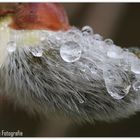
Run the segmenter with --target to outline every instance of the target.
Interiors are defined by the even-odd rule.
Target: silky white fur
[[[86,121],[90,122],[96,120],[110,121],[128,117],[128,116],[133,114],[140,109],[140,96],[139,92],[134,91],[131,85],[130,90],[127,96],[120,100],[117,100],[113,98],[108,94],[103,76],[103,69],[107,65],[120,73],[122,77],[126,78],[132,84],[135,79],[135,74],[129,68],[129,63],[125,62],[126,58],[122,58],[123,65],[120,65],[120,59],[118,60],[110,58],[106,54],[109,48],[102,40],[95,40],[93,35],[87,35],[83,34],[80,30],[76,29],[70,29],[69,31],[65,32],[38,31],[34,31],[33,35],[36,41],[35,43],[31,41],[27,41],[30,37],[31,31],[18,31],[14,30],[7,35],[11,37],[8,41],[12,38],[18,45],[15,52],[9,54],[7,51],[6,45],[1,55],[7,53],[0,58],[5,60],[0,60],[1,64],[0,71],[0,84],[1,94],[5,95],[5,94],[12,98],[16,102],[30,111],[37,112],[41,114],[45,114],[45,116],[49,116],[49,114],[64,115],[73,120]],[[70,63],[65,62],[60,55],[60,49],[66,41],[75,41],[81,46],[82,52],[80,59],[74,62]],[[37,57],[33,56],[32,51],[37,48],[42,49],[43,53],[42,57]],[[97,71],[97,73],[92,73],[89,68],[91,64]],[[136,58],[138,58],[128,51],[121,50],[125,53]],[[128,67],[127,71],[124,69],[124,65]],[[0,48],[3,48],[3,44],[1,44]],[[5,35],[3,39],[7,40]],[[97,44],[101,42],[101,45]]]

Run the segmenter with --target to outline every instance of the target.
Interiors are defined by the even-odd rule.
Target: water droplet
[[[65,42],[68,41],[73,40],[71,41],[77,42],[81,41],[82,34],[81,31],[76,28],[73,28],[71,29],[66,32],[65,32],[63,37],[64,37]],[[62,38],[62,37],[61,36],[61,38]],[[62,42],[62,39],[61,40]]]
[[[133,84],[133,88],[135,91],[139,91],[140,89],[140,81],[135,81]]]
[[[13,53],[16,49],[16,43],[13,41],[11,41],[7,43],[7,49],[9,53]]]
[[[140,74],[140,60],[139,59],[135,59],[135,61],[134,59],[131,65],[131,71],[135,73],[136,74]]]
[[[106,39],[104,40],[107,45],[113,45],[113,40],[109,39]]]
[[[33,56],[38,57],[42,57],[43,53],[43,50],[41,48],[37,48],[35,49],[31,49],[31,52]]]
[[[93,38],[96,40],[98,40],[102,41],[103,39],[103,37],[102,36],[98,34],[94,34]]]
[[[89,26],[84,26],[82,29],[82,33],[84,36],[89,35],[93,35],[93,29]]]
[[[118,69],[114,69],[113,67],[108,67],[110,68],[105,68],[103,71],[103,77],[105,81],[106,88],[108,92],[114,99],[118,99],[118,100],[123,98],[128,94],[131,87],[130,82],[127,75],[122,71]]]
[[[123,50],[120,48],[115,46],[111,46],[108,50],[107,52],[107,56],[111,58],[117,59],[121,59],[123,56],[122,57]]]
[[[70,36],[81,35],[81,34],[80,30],[74,27],[72,28],[66,32],[64,33],[68,36]]]
[[[69,42],[64,43],[62,47],[60,49],[60,54],[63,60],[67,62],[74,62],[80,59],[81,55],[81,51],[82,53],[81,48],[79,45],[78,43],[77,45],[77,43],[73,41],[69,41]]]

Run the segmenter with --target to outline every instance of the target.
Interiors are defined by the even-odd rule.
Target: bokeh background
[[[36,137],[34,136],[43,137],[61,137],[89,137],[93,136],[100,137],[133,137],[140,136],[140,113],[137,113],[127,119],[124,119],[117,122],[111,122],[107,123],[103,122],[99,122],[97,121],[93,124],[86,123],[82,124],[77,124],[71,122],[65,118],[47,119],[42,119],[38,116],[27,113],[24,108],[22,108],[15,106],[14,102],[10,100],[6,97],[0,97],[0,130],[11,131],[15,131],[19,130],[23,132],[24,136],[29,137]],[[95,33],[99,33],[105,38],[110,38],[118,45],[124,47],[140,46],[140,3],[62,3],[66,10],[71,24],[79,28],[84,27],[82,26],[88,25],[92,27]],[[0,3],[0,9],[11,8],[17,3]]]

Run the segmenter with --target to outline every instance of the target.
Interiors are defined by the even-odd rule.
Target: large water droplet
[[[106,88],[108,92],[114,99],[118,99],[118,100],[123,98],[128,94],[131,87],[130,82],[127,75],[122,71],[118,69],[114,69],[113,67],[106,67],[103,71],[103,77],[105,81]]]
[[[13,53],[16,49],[16,45],[17,46],[15,42],[13,41],[11,41],[7,43],[7,49],[9,53]]]
[[[80,47],[78,43],[77,45],[77,43],[73,41],[69,41],[69,42],[64,43],[62,47],[60,49],[60,54],[63,60],[67,62],[74,62],[80,59],[81,54],[82,50],[81,52],[81,47]]]
[[[84,36],[89,35],[93,35],[93,29],[89,26],[84,26],[82,29],[82,33]]]
[[[133,84],[133,89],[136,91],[140,91],[140,81],[135,81]]]
[[[40,48],[34,48],[36,49],[31,49],[31,52],[33,56],[38,57],[42,57],[43,53],[43,50]]]

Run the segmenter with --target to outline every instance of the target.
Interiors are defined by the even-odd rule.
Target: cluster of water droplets
[[[121,99],[125,97],[130,91],[131,87],[133,88],[134,92],[136,92],[140,91],[140,78],[131,83],[130,81],[129,74],[126,72],[130,71],[135,75],[135,79],[140,73],[140,60],[132,53],[123,49],[119,46],[115,45],[111,39],[104,39],[104,41],[102,36],[98,34],[94,34],[94,33],[91,27],[87,26],[83,27],[81,32],[81,34],[79,30],[75,29],[75,31],[74,31],[69,31],[69,36],[73,36],[73,38],[68,42],[66,41],[60,48],[60,54],[62,58],[65,62],[71,63],[79,61],[79,63],[82,56],[86,56],[87,54],[87,58],[90,58],[92,63],[88,63],[88,59],[86,64],[82,63],[84,65],[81,68],[85,67],[85,73],[88,68],[92,73],[94,77],[97,73],[97,68],[102,69],[104,82],[107,90],[110,95],[115,99]],[[97,60],[96,62],[93,60]]]
[[[43,53],[43,50],[41,44],[42,46],[41,42],[43,42],[45,40],[46,36],[44,37],[42,33],[41,35],[41,33],[37,31],[33,33],[29,34],[31,33],[28,34],[26,30],[20,30],[22,31],[18,30],[19,31],[13,30],[12,29],[9,31],[10,37],[10,38],[8,42],[7,41],[7,45],[6,47],[9,54],[11,54],[15,52],[17,52],[15,51],[19,48],[24,48],[30,52],[33,56],[38,57],[42,57]],[[32,43],[31,41],[29,45],[30,37],[34,36],[37,38],[38,41],[39,42],[32,45]]]
[[[43,30],[45,31],[38,31],[37,34],[38,32],[39,43],[35,44],[36,47],[28,45],[29,50],[34,57],[42,57],[44,47],[46,50],[48,45],[49,46],[53,48],[51,49],[57,49],[59,48],[60,55],[63,61],[67,63],[73,63],[78,62],[79,69],[83,70],[86,74],[86,70],[90,70],[92,76],[96,77],[98,70],[98,69],[102,70],[102,77],[104,80],[105,85],[108,92],[114,99],[121,99],[125,97],[129,92],[131,88],[132,87],[135,92],[139,92],[140,90],[140,78],[136,78],[140,76],[140,60],[132,53],[119,47],[120,46],[115,45],[111,39],[103,39],[102,35],[96,34],[94,33],[91,27],[87,26],[84,26],[81,31],[74,27],[65,32],[61,31],[55,32],[49,31]],[[16,51],[16,49],[19,45],[19,44],[18,42],[22,39],[22,35],[20,38],[20,32],[20,30],[18,34],[16,30],[13,34],[16,38],[12,38],[7,44],[7,49],[10,54]],[[129,78],[128,71],[130,72],[131,71],[135,76],[135,81],[131,82]],[[23,43],[24,44],[20,44],[20,45],[23,45],[23,49],[27,45]],[[86,58],[87,62],[83,62],[82,59]],[[84,103],[84,101],[80,99],[80,102]],[[22,32],[27,32],[25,31],[21,31]],[[81,66],[79,65],[82,64]]]

